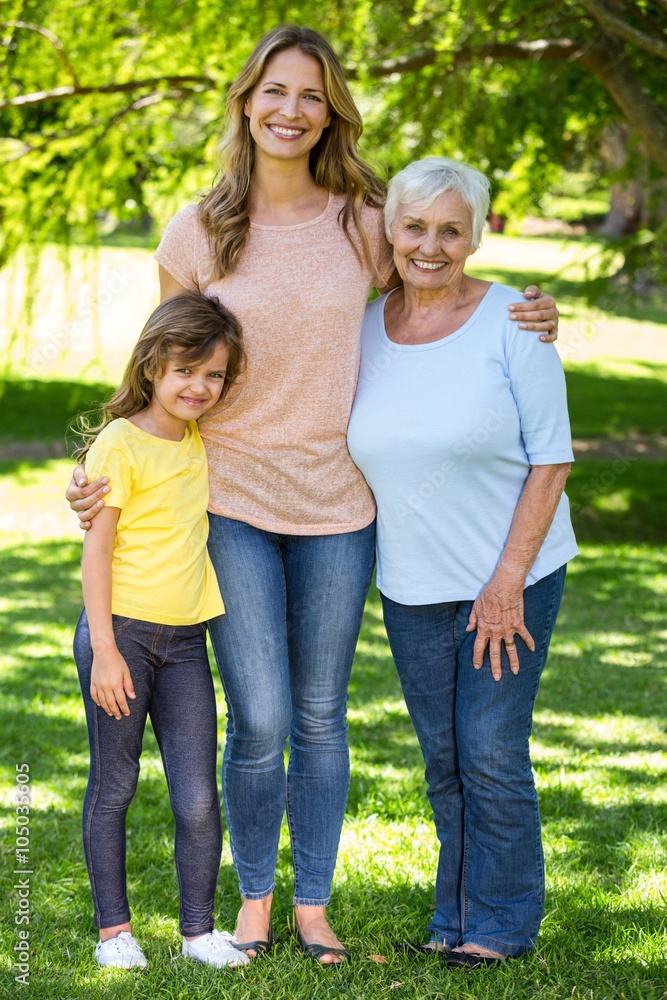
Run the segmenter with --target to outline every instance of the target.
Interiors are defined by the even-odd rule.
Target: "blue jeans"
[[[84,610],[74,636],[74,653],[83,694],[90,745],[90,771],[83,812],[83,839],[92,892],[96,926],[106,928],[129,922],[130,914],[126,892],[126,814],[136,790],[145,721],[150,716],[163,761],[175,824],[175,861],[180,893],[180,933],[194,937],[213,929],[213,908],[221,855],[222,837],[216,768],[217,728],[215,696],[206,648],[206,626],[165,626],[113,615],[116,644],[130,671],[137,698],[127,701],[131,713],[116,720],[94,703],[90,695],[92,659],[88,621]]]
[[[539,814],[529,752],[533,708],[562,596],[565,577],[565,566],[524,590],[524,619],[537,647],[533,653],[515,636],[520,665],[519,675],[513,675],[503,646],[503,678],[496,683],[491,676],[488,649],[482,670],[474,670],[472,659],[476,632],[465,632],[473,601],[417,606],[400,605],[382,596],[385,624],[407,705],[425,761],[428,792],[440,847],[436,886],[436,910],[429,927],[432,935],[452,947],[469,942],[506,955],[518,955],[534,947],[544,908],[544,865]]]
[[[287,810],[294,867],[294,903],[325,906],[329,899],[349,784],[346,711],[347,687],[374,561],[375,523],[359,531],[325,536],[278,535],[217,515],[210,515],[209,549],[228,613],[210,622],[211,635],[228,705],[227,737],[223,763],[223,794],[233,857],[243,897],[261,900],[273,892],[281,822]],[[284,749],[289,738],[289,764],[285,776]]]

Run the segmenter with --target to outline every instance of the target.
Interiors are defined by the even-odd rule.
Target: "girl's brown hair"
[[[339,60],[330,44],[315,31],[294,25],[284,25],[274,29],[260,40],[237,79],[231,84],[227,96],[228,129],[219,146],[220,169],[215,185],[199,204],[199,217],[212,238],[215,258],[215,277],[220,279],[234,270],[244,249],[250,225],[250,184],[254,161],[254,145],[244,107],[261,77],[269,59],[287,49],[296,48],[318,60],[323,70],[324,88],[332,121],[310,153],[310,170],[317,184],[334,194],[345,194],[346,200],[341,216],[341,223],[358,259],[363,259],[349,230],[351,219],[361,240],[363,258],[369,267],[375,271],[370,240],[362,219],[361,209],[364,204],[382,206],[386,187],[356,151],[363,128],[362,119],[347,86]]]
[[[153,396],[153,380],[164,373],[170,356],[176,348],[179,352],[179,358],[189,365],[201,364],[211,357],[217,346],[224,345],[228,350],[228,360],[221,401],[243,371],[245,363],[241,326],[237,319],[214,298],[208,298],[196,292],[186,292],[166,300],[157,307],[147,321],[131,354],[120,386],[113,395],[101,408],[101,419],[96,423],[92,421],[94,416],[100,417],[100,412],[78,415],[76,429],[83,442],[75,457],[81,463],[98,434],[112,421],[120,417],[131,417],[148,406]]]

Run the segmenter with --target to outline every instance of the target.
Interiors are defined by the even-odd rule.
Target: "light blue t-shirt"
[[[388,339],[383,318],[387,294],[368,305],[365,316],[359,381],[348,430],[348,449],[374,494],[378,508],[377,585],[381,592],[398,603],[416,605],[475,599],[492,575],[508,536],[515,509],[531,466],[570,462],[573,458],[563,369],[555,347],[509,320],[507,306],[521,296],[513,288],[493,283],[469,320],[460,329],[440,340],[420,345],[400,345]],[[528,576],[527,585],[538,582],[578,553],[570,520],[568,499],[563,495],[551,527]]]

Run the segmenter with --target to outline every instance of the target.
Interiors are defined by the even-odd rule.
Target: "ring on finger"
[[[513,647],[516,645],[515,641],[505,641],[505,644],[507,648]]]

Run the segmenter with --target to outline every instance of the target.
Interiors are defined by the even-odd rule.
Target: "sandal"
[[[233,937],[231,941],[234,948],[245,953],[250,950],[254,950],[257,953],[255,957],[259,957],[259,955],[266,954],[271,950],[274,942],[272,923],[269,921],[268,936],[268,940],[258,940],[247,942],[237,942]]]
[[[406,954],[410,955],[419,954],[431,955],[436,953],[440,955],[450,954],[450,948],[435,941],[436,940],[432,940],[424,944],[420,942],[398,942],[394,944],[394,951],[401,954]]]
[[[315,943],[307,943],[297,928],[297,936],[301,949],[310,957],[320,965],[327,967],[341,964],[343,963],[323,963],[319,960],[325,955],[334,955],[341,956],[344,961],[349,961],[352,957],[350,952],[346,949]]]
[[[443,960],[448,968],[461,968],[472,969],[496,966],[502,963],[513,956],[506,956],[492,957],[470,952],[453,951],[443,956]]]

